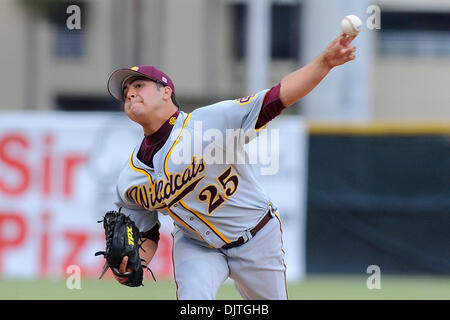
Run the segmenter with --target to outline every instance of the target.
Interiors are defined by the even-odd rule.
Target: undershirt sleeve
[[[266,93],[257,121],[255,125],[255,129],[259,129],[266,125],[270,121],[280,114],[286,108],[281,101],[279,96],[281,84],[280,82],[279,84],[273,87]]]

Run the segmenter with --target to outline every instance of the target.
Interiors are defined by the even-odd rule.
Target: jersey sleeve
[[[269,90],[263,90],[253,95],[234,100],[229,109],[227,114],[231,121],[235,122],[234,128],[239,128],[246,132],[257,129],[256,125],[263,103],[265,96]]]
[[[238,99],[222,101],[218,103],[194,110],[197,119],[202,121],[206,127],[217,129],[224,133],[228,130],[235,129],[233,130],[240,129],[245,132],[254,131],[259,114],[266,94],[270,90],[266,89],[253,95]]]
[[[120,194],[118,186],[116,188],[116,198],[114,202],[118,209],[122,209],[120,211],[126,215],[129,215],[141,232],[147,232],[156,225],[159,225],[158,212],[154,210],[152,211],[146,210],[139,206],[138,206],[127,199],[123,199]]]

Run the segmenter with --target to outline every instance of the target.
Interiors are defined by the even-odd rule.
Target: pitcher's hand
[[[356,37],[357,36],[348,36],[344,33],[341,33],[335,40],[331,42],[329,46],[327,47],[323,53],[324,60],[328,65],[331,68],[338,66],[355,59],[355,55],[356,47],[351,44]]]
[[[128,256],[125,256],[122,261],[119,267],[119,272],[123,274],[127,273],[128,272],[132,272],[132,271],[129,267],[127,270],[126,267],[128,260]],[[127,278],[126,276],[122,277],[119,276],[114,273],[113,274],[114,278],[120,283],[123,284],[126,282]]]

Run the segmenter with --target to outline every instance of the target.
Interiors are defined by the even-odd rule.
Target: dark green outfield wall
[[[450,275],[450,134],[403,134],[399,135],[311,133],[309,140],[306,255],[307,273],[365,273],[368,265],[378,265],[383,273],[394,274],[435,274]]]

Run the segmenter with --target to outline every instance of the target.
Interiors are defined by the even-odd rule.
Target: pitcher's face
[[[124,98],[125,96],[124,110],[128,117],[132,120],[139,123],[146,119],[145,117],[151,116],[152,112],[159,106],[162,105],[163,99],[162,101],[163,93],[154,81],[135,77],[126,81],[124,87]]]

